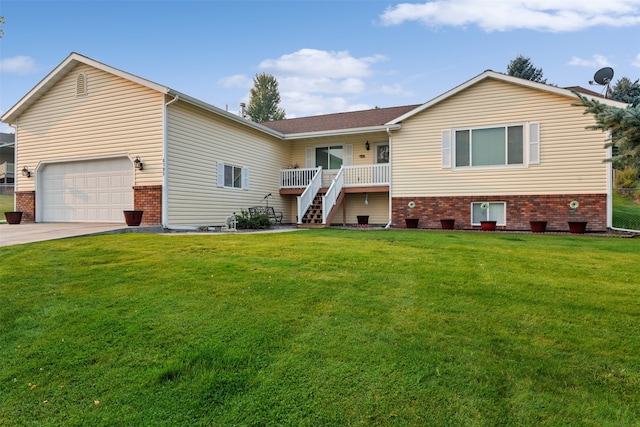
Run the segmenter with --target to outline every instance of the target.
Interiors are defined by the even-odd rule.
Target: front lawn
[[[301,426],[444,425],[477,426],[637,425],[640,415],[640,241],[635,239],[493,233],[398,231],[356,231],[330,229],[271,234],[205,235],[103,235],[0,248],[0,425],[86,426]]]

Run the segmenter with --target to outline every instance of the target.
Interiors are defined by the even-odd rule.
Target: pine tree
[[[277,80],[271,75],[264,73],[255,75],[254,81],[254,86],[250,91],[251,98],[247,110],[247,114],[250,119],[258,123],[267,121],[280,120],[285,118],[285,111],[279,108],[280,97]]]
[[[587,98],[577,93],[580,98],[580,103],[574,105],[585,107],[585,114],[591,114],[595,117],[596,124],[588,127],[588,129],[598,130],[606,132],[610,132],[610,140],[604,147],[616,147],[615,154],[611,158],[614,168],[622,170],[628,167],[633,167],[640,168],[640,107],[635,107],[619,108],[607,106],[596,100]]]
[[[508,75],[525,79],[541,83],[546,83],[546,79],[543,79],[543,72],[541,68],[535,68],[531,62],[530,58],[519,55],[513,60],[508,64],[507,71]]]
[[[630,104],[636,107],[640,105],[640,81],[631,82],[630,78],[623,77],[616,82],[616,83],[610,90],[609,94],[610,98]]]

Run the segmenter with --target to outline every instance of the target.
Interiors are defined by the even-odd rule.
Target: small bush
[[[250,215],[248,211],[242,210],[240,215],[236,214],[237,228],[240,229],[266,229],[271,227],[271,223],[268,216],[265,214],[260,214],[253,216]]]

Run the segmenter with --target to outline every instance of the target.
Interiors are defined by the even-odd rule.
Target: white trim
[[[454,131],[452,130],[443,130],[441,136],[441,150],[442,162],[441,164],[443,169],[451,169],[452,167],[453,152],[452,147],[452,140],[451,136]]]
[[[496,204],[503,204],[503,212],[502,216],[505,220],[502,222],[497,222],[496,225],[499,226],[506,226],[506,217],[507,205],[506,201],[486,201],[489,205]],[[472,226],[479,226],[482,224],[479,222],[473,222],[474,218],[473,217],[474,210],[473,208],[474,204],[479,205],[486,202],[479,201],[475,201],[470,203],[470,222]],[[493,221],[493,219],[488,218],[487,221]],[[487,210],[487,215],[489,212],[490,206]]]
[[[450,129],[450,141],[452,156],[451,168],[455,170],[485,169],[520,168],[527,166],[529,145],[528,144],[528,123],[524,122],[516,122],[512,123],[500,124],[482,126],[460,127]],[[505,164],[477,165],[473,165],[472,147],[473,143],[471,136],[474,130],[493,129],[505,129],[504,149],[505,147]],[[522,163],[508,163],[508,127],[522,127]],[[456,131],[469,131],[470,140],[469,141],[469,165],[465,166],[457,166],[457,157],[456,159],[457,148]],[[443,158],[443,169],[444,167],[444,156]]]
[[[298,139],[305,139],[321,137],[336,136],[341,136],[359,134],[377,132],[385,132],[388,130],[398,130],[402,127],[398,123],[397,125],[387,126],[388,125],[345,129],[330,130],[324,131],[308,132],[285,134],[280,134],[280,136],[283,140]]]

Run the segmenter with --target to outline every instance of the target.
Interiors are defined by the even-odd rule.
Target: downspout
[[[393,183],[392,176],[392,166],[393,162],[392,153],[393,153],[392,146],[392,135],[390,129],[387,127],[386,131],[388,135],[389,141],[389,192],[388,213],[389,221],[385,227],[385,229],[390,229],[392,224],[392,181]]]
[[[168,106],[180,99],[178,94],[174,98],[165,104],[163,122],[164,131],[163,132],[163,183],[162,200],[162,217],[161,222],[163,228],[170,228],[168,222],[168,172],[167,168],[168,148]]]

